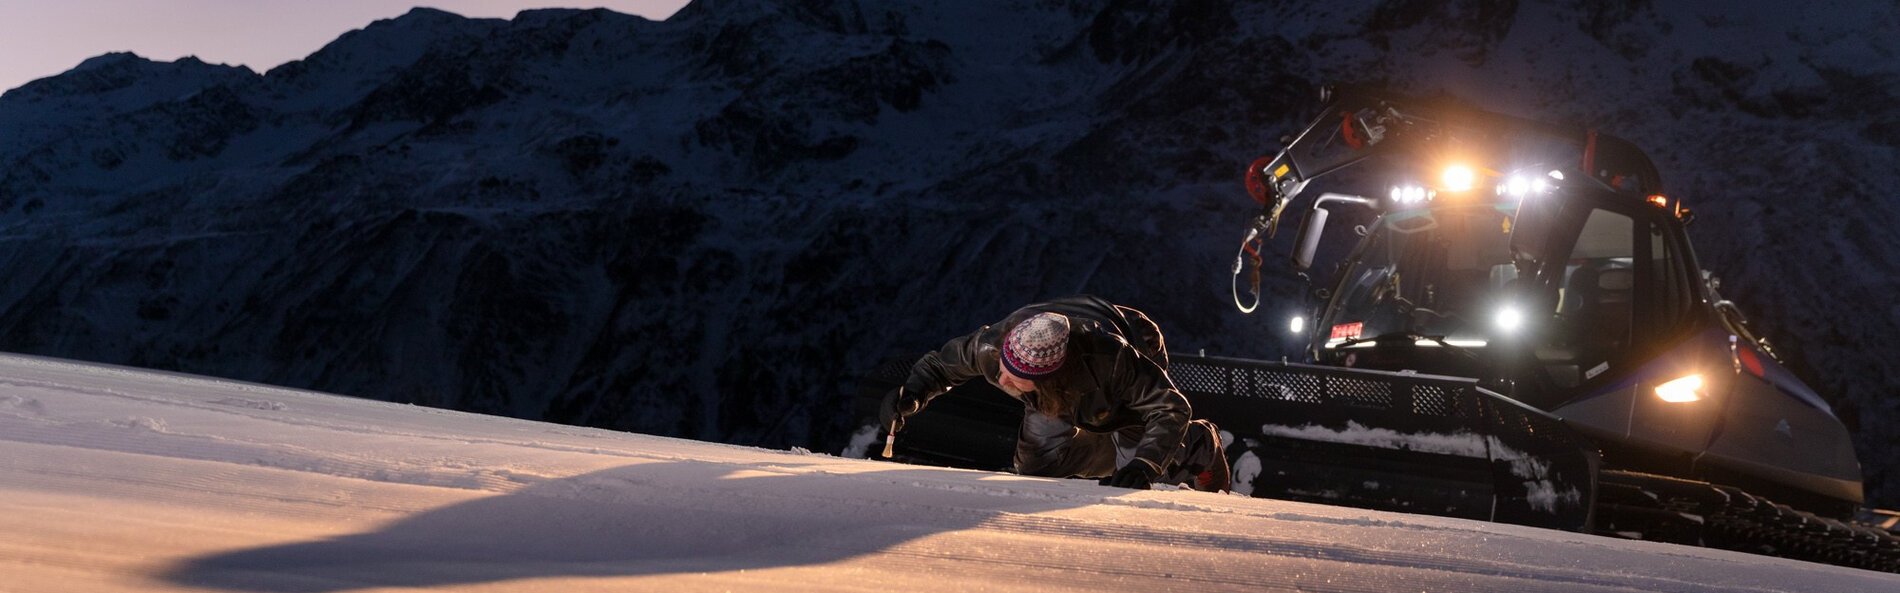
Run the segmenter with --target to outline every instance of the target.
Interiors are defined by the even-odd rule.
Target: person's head
[[[1067,317],[1057,313],[1043,312],[1025,319],[1007,331],[1001,349],[1001,367],[998,383],[1006,390],[1017,396],[1037,390],[1036,383],[1060,369],[1065,358],[1071,324]]]

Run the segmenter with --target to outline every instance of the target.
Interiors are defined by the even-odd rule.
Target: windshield
[[[1369,231],[1369,237],[1340,284],[1341,296],[1332,315],[1329,348],[1385,336],[1412,334],[1435,342],[1440,339],[1455,347],[1483,347],[1489,321],[1494,319],[1505,289],[1518,277],[1510,252],[1510,211],[1493,204],[1445,207],[1389,213]]]

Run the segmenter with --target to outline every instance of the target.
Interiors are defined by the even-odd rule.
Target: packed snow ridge
[[[1728,552],[1442,518],[1406,515],[1180,490],[1135,491],[1098,486],[1093,482],[902,465],[804,452],[740,447],[417,407],[225,380],[0,354],[0,551],[8,587],[20,590],[304,592],[413,588],[447,591],[942,591],[1524,591],[1813,592],[1894,590],[1900,576]]]

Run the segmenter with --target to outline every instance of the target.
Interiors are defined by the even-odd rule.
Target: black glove
[[[921,401],[914,398],[906,397],[901,387],[888,393],[883,399],[880,406],[880,421],[879,428],[887,431],[887,434],[893,434],[901,430],[905,417],[916,414],[921,408]]]
[[[1115,474],[1103,483],[1108,486],[1144,490],[1151,489],[1151,484],[1159,477],[1159,472],[1149,463],[1140,459],[1134,459],[1114,473]]]

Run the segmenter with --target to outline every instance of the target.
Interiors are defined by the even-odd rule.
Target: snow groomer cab
[[[1765,505],[1843,528],[1862,506],[1862,477],[1848,432],[1821,397],[1784,367],[1710,275],[1699,268],[1687,232],[1694,212],[1665,191],[1655,166],[1635,144],[1596,130],[1530,121],[1449,102],[1409,99],[1362,88],[1330,92],[1319,116],[1278,154],[1248,168],[1248,191],[1261,205],[1236,264],[1236,304],[1252,309],[1240,272],[1260,263],[1264,243],[1295,199],[1310,195],[1285,265],[1305,277],[1322,258],[1329,264],[1294,323],[1309,336],[1302,357],[1317,366],[1469,378],[1485,390],[1547,413],[1586,438],[1601,460],[1592,523],[1594,531],[1705,544],[1738,534],[1711,534],[1714,524]]]

